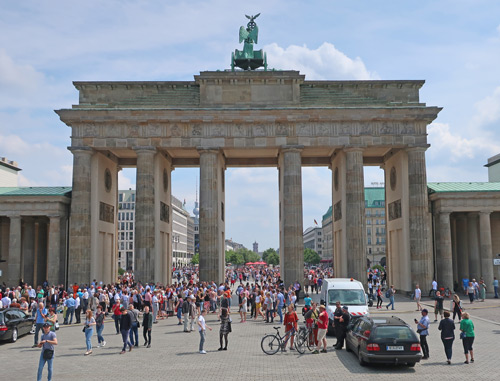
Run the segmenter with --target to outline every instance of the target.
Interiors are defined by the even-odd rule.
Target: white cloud
[[[135,181],[130,178],[128,173],[124,173],[123,171],[119,171],[118,174],[118,185],[120,190],[126,190],[131,189],[135,190],[136,186]]]
[[[476,127],[480,127],[486,124],[492,123],[500,120],[500,86],[493,91],[493,94],[486,97],[476,103],[475,107],[477,111],[476,115],[472,118],[473,126]]]
[[[429,153],[431,158],[438,159],[438,157],[447,158],[451,161],[450,164],[457,162],[465,157],[469,159],[475,158],[479,155],[484,158],[485,156],[494,154],[500,152],[500,142],[492,140],[487,136],[481,135],[477,135],[471,138],[464,137],[458,133],[452,133],[449,124],[441,123],[432,123],[428,128],[429,140],[431,146]]]
[[[44,79],[44,75],[41,73],[36,71],[32,66],[16,63],[4,50],[0,50],[0,87],[3,91],[10,92],[29,91],[35,89]]]
[[[286,49],[279,46],[275,43],[265,46],[263,50],[267,52],[267,59],[270,68],[289,70],[299,70],[302,74],[306,74],[308,80],[331,79],[339,80],[346,79],[359,80],[378,79],[378,74],[368,71],[360,57],[351,58],[335,48],[333,44],[325,42],[316,49],[310,49],[306,46],[289,45]]]

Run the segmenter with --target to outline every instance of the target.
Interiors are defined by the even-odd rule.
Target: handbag
[[[54,350],[52,349],[44,349],[43,351],[43,355],[42,355],[44,360],[51,360],[53,358],[54,354]]]
[[[418,334],[420,334],[423,330],[424,329],[418,328],[417,331]]]
[[[466,338],[466,333],[465,332],[461,332],[460,335],[460,339],[462,340]]]

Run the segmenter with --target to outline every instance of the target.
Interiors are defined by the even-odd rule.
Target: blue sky
[[[487,181],[486,159],[500,152],[500,2],[494,0],[406,1],[284,1],[272,0],[251,2],[250,6],[232,1],[25,1],[0,1],[0,154],[18,162],[22,169],[20,185],[71,185],[72,156],[66,148],[70,143],[70,129],[60,122],[53,110],[68,107],[78,102],[78,94],[71,81],[100,80],[190,80],[200,71],[229,68],[230,53],[238,46],[238,28],[246,23],[245,14],[259,14],[259,48],[267,50],[269,67],[300,70],[309,79],[425,79],[426,83],[421,91],[421,100],[431,106],[444,107],[438,118],[429,128],[428,181]],[[256,239],[261,250],[278,246],[277,170],[273,168],[252,169],[236,168],[227,170],[226,236],[250,247]],[[303,168],[304,230],[318,220],[331,204],[331,172],[324,168]],[[176,169],[173,173],[173,194],[181,199],[186,199],[188,210],[193,208],[198,173],[197,169]],[[135,182],[133,169],[120,173],[120,188],[133,187]],[[365,184],[383,180],[382,172],[374,167],[365,170]]]

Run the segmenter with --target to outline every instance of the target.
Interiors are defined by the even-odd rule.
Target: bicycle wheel
[[[312,351],[316,349],[316,345],[314,341],[314,333],[312,329],[309,329],[307,333],[307,337],[306,341],[307,347],[309,350],[310,351]]]
[[[271,355],[277,353],[280,348],[280,342],[279,338],[275,335],[273,335],[269,334],[269,335],[264,336],[261,342],[261,347],[264,353]]]
[[[297,351],[301,354],[305,353],[305,351],[307,344],[307,330],[303,329],[300,329],[298,333],[295,336],[294,344]]]

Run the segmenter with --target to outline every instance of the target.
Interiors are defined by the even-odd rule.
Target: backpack
[[[390,289],[388,289],[385,294],[386,299],[387,298],[390,298],[391,294]]]

